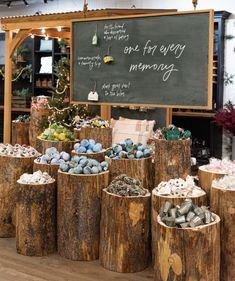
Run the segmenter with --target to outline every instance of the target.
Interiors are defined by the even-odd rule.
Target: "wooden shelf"
[[[54,55],[68,55],[69,57],[70,53],[67,53],[55,52]]]
[[[12,108],[12,112],[30,112],[30,108]],[[4,106],[2,105],[0,105],[0,110],[4,110]]]
[[[54,73],[36,73],[34,74],[39,76],[48,75],[46,76],[51,75]]]
[[[35,53],[42,54],[52,54],[52,49],[51,51],[47,51],[35,50]]]
[[[213,118],[215,115],[215,113],[211,112],[212,113],[207,112],[209,113],[203,112],[186,112],[188,111],[184,112],[179,111],[177,112],[172,112],[173,117],[174,116],[189,117],[198,117],[209,118]]]

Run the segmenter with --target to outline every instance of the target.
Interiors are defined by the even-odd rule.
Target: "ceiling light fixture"
[[[11,2],[13,1],[9,1],[7,4],[7,7],[10,8],[11,8]]]
[[[27,6],[28,8],[29,5],[27,1],[25,0],[23,0],[23,1],[26,7]]]

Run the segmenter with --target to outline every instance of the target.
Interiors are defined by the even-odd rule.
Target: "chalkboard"
[[[212,90],[213,32],[213,10],[208,10],[197,12],[188,12],[126,17],[110,18],[77,21],[72,23],[72,62],[71,66],[72,76],[71,102],[89,103],[88,96],[89,92],[98,92],[98,104],[127,105],[149,105],[159,107],[196,108],[210,109],[212,101]],[[103,60],[110,55],[114,60],[108,63]],[[98,44],[91,44],[96,42],[96,36],[98,40]]]

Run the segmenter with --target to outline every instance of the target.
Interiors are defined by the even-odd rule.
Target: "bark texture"
[[[14,122],[13,120],[12,125],[12,145],[18,144],[23,145],[29,145],[29,122]]]
[[[136,272],[144,270],[149,265],[150,257],[150,192],[146,196],[136,197],[123,197],[109,193],[103,189],[102,200],[101,234],[100,241],[100,261],[103,267],[109,270],[113,271],[126,273],[129,272]]]
[[[39,137],[37,137],[36,146],[37,151],[43,154],[45,154],[46,149],[52,147],[54,147],[60,152],[64,151],[70,154],[73,149],[74,145],[77,141],[78,140],[72,141],[51,141],[45,140]]]
[[[58,178],[57,217],[58,247],[58,251],[61,256],[73,260],[86,260],[86,261],[98,259],[99,255],[100,225],[101,207],[101,197],[102,189],[108,187],[109,176],[109,172],[105,172],[97,175],[74,175],[58,171]]]
[[[30,256],[43,256],[52,253],[56,250],[56,192],[55,183],[53,182],[48,184],[22,184],[18,183],[17,193],[16,214],[16,247],[19,254]]]

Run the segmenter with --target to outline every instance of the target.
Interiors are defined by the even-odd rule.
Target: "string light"
[[[46,40],[50,39],[49,38],[46,34],[45,39]]]
[[[45,28],[42,28],[41,30],[42,34],[45,34],[46,31]]]
[[[58,42],[62,41],[61,40],[61,38],[58,38]]]
[[[33,39],[35,37],[34,34],[32,34],[29,36]]]
[[[60,25],[58,28],[57,26],[57,31],[60,32],[62,31],[62,27]]]

